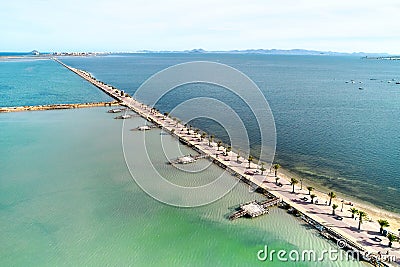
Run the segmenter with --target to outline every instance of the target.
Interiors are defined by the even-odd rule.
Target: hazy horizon
[[[356,0],[349,2],[344,0],[326,1],[302,0],[297,1],[285,0],[277,2],[271,0],[235,1],[215,1],[190,2],[181,0],[144,2],[123,0],[108,1],[104,0],[90,0],[82,2],[73,0],[67,5],[60,1],[41,0],[41,1],[16,0],[3,3],[0,13],[0,33],[2,37],[0,51],[29,51],[36,49],[43,51],[90,51],[187,50],[202,48],[209,51],[259,49],[301,49],[322,51],[379,53],[400,54],[400,23],[396,16],[400,10],[400,4],[397,0],[367,1]]]
[[[325,53],[327,55],[333,54],[356,55],[363,54],[374,55],[378,55],[399,56],[400,53],[389,53],[385,51],[368,52],[362,51],[355,51],[345,52],[329,50],[317,50],[302,48],[291,48],[287,49],[275,48],[249,48],[243,49],[221,50],[208,50],[201,48],[194,48],[178,50],[155,50],[145,49],[131,50],[121,51],[123,50],[115,51],[108,50],[100,51],[96,51],[87,49],[75,50],[61,50],[47,51],[35,48],[29,50],[23,51],[0,51],[0,53],[30,53],[34,51],[37,51],[42,54],[61,53],[109,53],[113,54],[124,53],[162,53],[175,52],[179,53],[192,52],[219,53],[219,52],[224,53],[235,52],[239,53],[241,52],[258,53],[257,51],[263,51],[270,52],[274,51],[279,52],[292,52],[296,51],[305,52]],[[287,54],[290,55],[290,53]]]

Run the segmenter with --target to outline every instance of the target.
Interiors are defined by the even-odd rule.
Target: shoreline
[[[308,190],[303,187],[302,191],[298,185],[294,186],[292,191],[292,187],[288,182],[288,177],[283,173],[279,172],[279,176],[285,184],[281,187],[276,185],[273,172],[265,172],[265,175],[250,175],[246,174],[247,166],[247,159],[241,158],[242,161],[236,162],[236,153],[230,152],[223,158],[220,149],[217,150],[217,144],[213,141],[209,147],[208,141],[200,140],[199,135],[192,130],[187,129],[188,133],[184,131],[179,134],[177,130],[185,128],[182,124],[178,123],[154,110],[155,109],[139,102],[120,90],[102,82],[97,80],[85,71],[73,68],[54,58],[54,60],[84,79],[115,99],[121,101],[121,105],[126,106],[144,118],[164,129],[183,140],[190,146],[210,156],[211,160],[218,165],[228,171],[238,175],[239,177],[256,186],[264,189],[268,192],[280,198],[282,202],[287,203],[306,217],[317,222],[328,230],[337,233],[349,244],[356,244],[356,247],[361,247],[358,253],[363,253],[367,252],[372,256],[377,258],[382,249],[387,251],[387,239],[381,236],[384,240],[373,243],[369,240],[379,236],[379,225],[374,221],[365,221],[362,225],[362,230],[358,230],[353,226],[357,224],[346,209],[342,212],[336,211],[336,214],[343,216],[342,220],[336,219],[336,216],[332,216],[332,208],[325,204],[326,194],[314,191],[322,201],[318,204],[300,200],[308,195]],[[396,241],[391,251],[400,261],[400,248]],[[260,170],[260,166],[254,163],[251,163],[250,169]],[[340,199],[336,198],[331,202],[337,204]],[[381,209],[382,214],[389,213]],[[356,207],[364,207],[357,203]]]
[[[397,229],[400,229],[400,214],[393,211],[386,210],[382,207],[357,198],[353,196],[347,194],[340,191],[335,191],[337,196],[332,202],[337,204],[340,211],[341,205],[341,199],[351,202],[355,205],[351,206],[364,211],[368,214],[368,217],[373,217],[373,222],[377,222],[378,219],[384,219],[389,220],[390,226],[385,229],[392,231],[397,234]],[[324,186],[317,182],[311,181],[308,178],[303,184],[303,191],[308,191],[306,186],[311,186],[315,188],[311,193],[326,197],[327,193],[334,190]],[[280,168],[279,172],[288,183],[290,179],[286,177],[291,177],[300,178],[300,176],[284,168]],[[351,207],[345,205],[343,210],[346,211]]]
[[[303,179],[303,188],[307,188],[308,185],[314,187],[313,193],[317,192],[326,195],[326,193],[334,190],[337,196],[336,200],[343,199],[346,201],[354,202],[355,206],[363,209],[369,215],[375,214],[370,217],[374,217],[375,221],[379,219],[387,219],[391,226],[387,228],[392,230],[392,232],[398,232],[397,229],[400,229],[400,214],[394,211],[388,210],[383,207],[363,200],[340,191],[336,191],[331,188],[325,186],[318,182],[307,179]],[[288,169],[281,167],[279,170],[280,173],[287,177],[294,177],[300,180],[301,176],[295,173]]]
[[[119,102],[117,101],[111,101],[109,102],[90,102],[86,103],[66,104],[58,104],[44,105],[26,106],[4,107],[0,107],[0,113],[20,112],[29,111],[39,111],[50,110],[71,109],[81,108],[100,107],[115,106],[119,106]]]

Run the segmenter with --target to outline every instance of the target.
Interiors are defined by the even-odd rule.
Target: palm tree
[[[332,203],[332,199],[335,198],[336,198],[336,194],[333,192],[329,192],[328,195],[330,198],[329,203],[329,205],[330,207]]]
[[[275,164],[274,163],[273,168],[275,171],[275,178],[277,175],[278,169],[281,167],[280,164]]]
[[[338,205],[337,204],[333,204],[332,207],[332,215],[335,215],[335,211],[338,207]]]
[[[222,141],[218,141],[217,143],[218,151],[219,151],[222,144]]]
[[[352,214],[352,218],[356,217],[355,216],[356,213],[357,215],[358,211],[356,208],[352,208],[349,210]]]
[[[251,163],[253,160],[254,159],[253,156],[249,155],[248,160],[249,165],[248,168],[250,168]]]
[[[296,192],[295,191],[295,186],[298,182],[299,181],[295,178],[291,178],[290,184],[292,185],[292,193]]]
[[[276,184],[278,184],[278,182],[280,178],[279,177],[275,177]]]
[[[387,235],[387,237],[389,241],[388,247],[390,247],[391,249],[392,245],[392,244],[397,238],[394,234],[390,233]]]
[[[230,151],[231,153],[232,148],[233,147],[229,146],[226,148],[226,154],[227,156]]]
[[[265,164],[263,163],[261,163],[261,169],[260,167],[261,173],[262,176],[263,174],[263,173],[266,169],[264,167]]]
[[[359,219],[358,231],[359,230],[361,229],[361,224],[363,223],[363,219],[367,217],[367,213],[363,211],[358,211]]]
[[[378,222],[380,226],[380,233],[383,234],[384,227],[388,227],[390,226],[387,220],[381,219],[379,220],[378,221]]]
[[[203,132],[200,137],[201,139],[202,142],[203,140],[207,135],[205,132]]]
[[[214,136],[215,135],[211,135],[210,137],[209,135],[209,144],[207,145],[211,146],[211,142],[213,142]]]
[[[309,191],[309,195],[311,195],[311,191],[315,190],[314,189],[312,186],[308,186],[307,189]]]
[[[237,156],[236,155],[237,159],[237,163],[239,163],[240,153],[240,149],[238,149]]]
[[[314,203],[314,198],[317,197],[315,194],[312,194],[310,195],[311,199],[311,203]]]

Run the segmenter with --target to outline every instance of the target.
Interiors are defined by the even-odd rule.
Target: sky
[[[198,48],[210,50],[259,49],[303,49],[344,52],[383,52],[400,55],[400,0],[240,0],[204,0],[200,1],[180,0],[149,0],[145,1],[129,0],[115,0],[111,1],[97,0],[66,1],[50,0],[11,0],[0,3],[0,51],[30,51],[34,49],[47,52],[64,51],[99,51],[126,52],[142,50],[188,50]]]

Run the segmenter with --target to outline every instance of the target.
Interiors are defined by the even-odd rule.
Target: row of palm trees
[[[208,146],[211,146],[211,143],[214,141],[215,137],[213,134],[209,135],[205,132],[202,132],[200,136],[201,141],[208,136]],[[252,167],[251,166],[251,162],[253,162],[254,158],[252,155],[249,155],[247,159],[248,163],[248,168]],[[271,167],[275,170],[275,177],[277,177],[277,173],[279,168],[281,167],[280,164],[275,164]],[[220,148],[223,147],[223,142],[219,140],[217,143],[217,151],[220,151]],[[261,163],[261,175],[263,175],[264,171],[266,171],[265,167],[265,163]],[[232,151],[232,148],[233,147],[229,146],[225,148],[225,152],[226,154]],[[193,126],[185,124],[184,127],[186,127],[189,135],[189,133]],[[239,162],[240,154],[240,149],[237,153],[237,162]],[[194,129],[195,133],[197,134],[201,131],[198,129]],[[163,114],[168,117],[170,115],[167,111]],[[177,123],[177,124],[181,122],[182,121],[175,119],[177,118],[173,118]]]
[[[361,230],[361,226],[364,220],[368,217],[367,213],[361,210],[357,210],[356,208],[352,208],[348,211],[350,211],[354,219],[356,214],[359,217],[358,230]],[[332,204],[332,200],[338,196],[332,191],[327,194],[329,198],[329,206],[332,206],[332,215],[335,215],[335,210],[339,207],[336,203]],[[380,233],[383,234],[384,228],[390,226],[388,221],[381,218],[378,222],[380,226]],[[275,164],[270,168],[274,170],[275,181],[277,185],[279,180],[280,179],[277,175],[278,171],[282,166],[279,164]],[[311,199],[311,203],[314,203],[314,200],[317,196],[311,192],[316,188],[308,185],[307,189]],[[390,232],[387,236],[389,242],[388,246],[391,247],[393,243],[398,237]],[[295,191],[295,185],[299,183],[299,180],[295,178],[291,178],[290,183],[292,186],[292,193],[296,192]],[[254,158],[252,155],[249,155],[247,159],[248,163],[248,167],[249,169]],[[260,164],[261,176],[266,171],[264,162]],[[209,135],[208,142],[210,147],[215,137],[214,135]],[[208,136],[206,132],[202,132],[200,136],[201,141]],[[232,147],[228,146],[225,150],[226,154],[232,151]],[[222,146],[222,140],[217,142],[218,151],[220,151],[220,147]],[[237,160],[239,163],[240,153],[240,149],[237,154]],[[195,133],[197,134],[201,131],[196,128]],[[188,130],[188,134],[192,127],[190,125],[187,130]],[[170,114],[166,114],[167,117]],[[178,120],[177,123],[181,123]],[[187,125],[184,126],[187,127]]]
[[[361,226],[363,222],[368,216],[366,212],[361,210],[357,210],[356,208],[352,208],[349,210],[352,214],[352,218],[355,218],[356,213],[359,217],[358,230],[361,230]],[[336,197],[336,193],[332,191],[326,194],[329,196],[329,206],[332,206],[332,215],[335,215],[335,210],[339,207],[336,203],[332,204],[332,200]],[[380,233],[383,234],[384,227],[389,227],[389,223],[387,220],[381,219],[378,222],[380,226]],[[388,247],[392,247],[393,242],[398,238],[400,242],[400,239],[395,235],[391,233],[390,232],[387,236],[387,237],[389,241]],[[318,197],[314,194],[310,194],[314,189],[314,187],[308,185],[307,189],[311,198],[311,203],[314,203],[314,198]],[[294,188],[298,181],[296,178],[291,178],[290,183],[292,186],[292,191],[294,194]],[[276,177],[276,184],[279,179],[280,178]]]
[[[215,135],[211,134],[209,136],[206,132],[202,132],[200,136],[200,140],[203,141],[208,135],[208,146],[211,146],[211,144],[214,140],[215,139]],[[248,169],[249,167],[250,169],[251,163],[254,159],[253,155],[249,155],[247,161],[248,159]],[[185,124],[184,126],[187,130],[187,134],[190,134],[191,129],[192,131],[192,127],[191,125]],[[217,143],[217,151],[220,151],[220,148],[223,147],[223,142],[219,140]],[[280,167],[279,163],[272,166],[275,170],[275,176],[277,176],[277,171]],[[232,148],[233,147],[229,146],[225,148],[225,154],[226,154],[232,151]],[[260,168],[262,176],[265,169],[265,164],[261,162],[261,168]],[[172,118],[176,123],[175,127],[176,126],[182,122],[176,118]],[[237,153],[237,162],[239,162],[240,154],[240,149]],[[170,113],[166,112],[164,114],[165,117],[171,117]],[[196,129],[194,130],[195,134],[199,134],[200,130]],[[180,130],[183,131],[184,129]]]
[[[368,216],[366,212],[361,210],[357,210],[356,208],[352,208],[349,210],[352,214],[352,218],[355,218],[356,213],[359,217],[358,230],[361,230],[361,226],[363,222]],[[332,191],[326,194],[329,196],[329,206],[332,206],[332,215],[335,215],[335,210],[339,207],[336,203],[332,204],[332,200],[337,197],[335,192]],[[381,219],[378,222],[380,226],[380,233],[383,234],[384,227],[389,227],[389,224],[387,220]],[[398,239],[395,234],[390,233],[386,236],[389,240],[389,245],[387,246],[392,247],[393,242],[397,239]],[[311,194],[315,187],[309,186],[307,188],[311,199],[311,203],[314,203],[314,198],[318,197],[314,194]],[[291,178],[290,183],[292,186],[292,193],[296,192],[295,191],[295,186],[299,181],[295,178]],[[275,177],[276,183],[277,183],[279,179],[279,177]]]
[[[352,214],[352,218],[355,218],[355,214],[359,216],[358,230],[361,230],[361,226],[363,222],[368,216],[368,215],[365,211],[359,210],[358,210],[354,207],[349,210]],[[380,226],[380,233],[383,235],[384,228],[390,226],[388,221],[384,219],[379,219],[378,222]],[[392,247],[393,242],[398,238],[400,242],[400,239],[395,235],[391,233],[390,232],[387,236],[387,237],[389,241],[388,247]],[[311,192],[314,188],[310,186],[306,188],[309,190],[309,194],[312,200],[311,201],[313,204],[313,200],[316,196],[315,194],[311,194]],[[329,205],[331,205],[332,199],[336,198],[336,194],[333,192],[329,192],[328,194],[329,198],[330,196]],[[336,204],[332,204],[332,215],[335,215],[335,211],[339,206]]]
[[[349,209],[354,219],[357,214],[359,217],[358,230],[361,230],[361,226],[363,222],[368,216],[366,212],[354,208]],[[329,206],[332,206],[332,214],[335,215],[335,210],[339,207],[336,203],[332,204],[332,200],[337,197],[335,192],[332,191],[327,194],[329,197]],[[384,228],[389,226],[389,222],[381,218],[378,222],[380,226],[380,233],[383,234]],[[277,185],[279,180],[280,179],[277,175],[278,171],[281,167],[280,164],[275,164],[271,167],[275,172],[275,181]],[[315,188],[311,186],[308,186],[307,189],[311,199],[311,203],[314,203],[314,200],[317,196],[311,193]],[[389,247],[392,247],[392,244],[398,237],[391,233],[386,236],[389,240]],[[296,192],[295,191],[295,185],[299,183],[299,180],[295,178],[291,178],[290,183],[292,186],[292,193]],[[248,167],[249,169],[254,158],[252,155],[249,155],[247,160],[248,162]],[[209,135],[208,141],[210,147],[215,137],[214,135]],[[204,131],[200,136],[201,141],[208,136]],[[261,162],[261,176],[265,170],[265,164]],[[222,146],[222,140],[217,142],[218,151],[220,151],[220,147]],[[232,147],[228,146],[225,150],[227,154],[232,151]],[[188,134],[192,127],[192,126],[187,127],[188,125],[184,124],[187,128]],[[240,149],[237,154],[237,161],[239,161],[240,155]],[[197,134],[201,131],[196,128],[195,133]],[[170,116],[167,112],[164,116]],[[176,120],[177,124],[181,121]]]
[[[361,230],[361,226],[364,220],[368,217],[367,213],[361,210],[357,210],[356,208],[352,208],[348,211],[350,211],[353,219],[357,214],[359,217],[358,230]],[[336,203],[332,204],[332,200],[338,196],[332,191],[327,194],[329,198],[329,206],[332,206],[332,214],[335,215],[335,210],[339,207]],[[278,164],[275,164],[271,167],[274,171],[275,181],[277,185],[280,178],[277,176],[278,172],[282,165]],[[383,234],[384,228],[390,226],[388,221],[381,218],[378,222],[380,226],[380,233]],[[393,243],[398,237],[390,232],[387,236],[389,242],[388,246],[391,247]],[[314,200],[317,196],[311,193],[315,188],[311,186],[308,186],[307,189],[311,199],[311,203],[314,203]],[[292,193],[296,192],[295,191],[295,185],[299,183],[299,180],[295,178],[291,178],[290,183],[292,186]],[[252,155],[249,155],[247,159],[248,163],[248,167],[249,169],[254,158]],[[209,135],[208,142],[210,147],[215,137],[214,135]],[[262,176],[265,170],[265,164],[261,163],[260,171]],[[208,136],[204,131],[200,136],[201,141]],[[225,150],[226,154],[232,151],[232,147],[228,146]],[[220,147],[222,146],[222,140],[217,142],[218,151],[220,151]],[[240,149],[237,154],[237,160],[239,163],[240,153]],[[195,133],[197,134],[201,131],[196,128]],[[192,127],[191,126],[187,129],[188,131],[188,135]],[[170,114],[166,114],[167,117]],[[178,120],[177,123],[181,123]],[[187,125],[184,126],[187,127]]]

